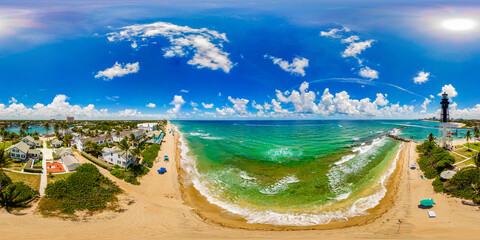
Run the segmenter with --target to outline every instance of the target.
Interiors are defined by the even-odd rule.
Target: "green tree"
[[[434,133],[430,133],[428,136],[428,139],[429,143],[432,143],[435,139],[434,135],[432,134]]]
[[[3,179],[1,179],[3,177],[4,173],[3,174],[3,169],[11,165],[12,164],[12,160],[11,159],[8,155],[8,151],[7,153],[4,148],[1,148],[0,150],[0,193],[2,190],[2,185]]]
[[[480,151],[477,155],[472,158],[475,166],[478,168],[476,169],[480,168]]]
[[[471,139],[472,135],[472,134],[471,130],[468,130],[465,135],[465,136],[467,143],[468,148],[469,146],[469,140]]]
[[[120,149],[124,151],[125,151],[126,157],[126,159],[129,159],[129,153],[130,145],[126,138],[126,137],[123,139],[117,144]]]
[[[480,131],[478,127],[476,125],[473,130],[474,135],[475,139],[475,141],[479,139],[480,137]]]
[[[26,124],[25,122],[21,124],[21,126],[20,130],[24,132],[28,132],[29,128],[27,124],[27,122]]]
[[[141,153],[141,149],[138,147],[135,148],[131,150],[131,154],[135,157],[135,162],[138,163],[137,158],[138,160],[138,155],[139,157]]]
[[[16,182],[7,186],[4,190],[0,192],[0,206],[5,208],[10,213],[12,208],[20,207],[24,207],[27,203],[38,195],[38,192],[31,189],[29,186],[22,182]]]
[[[50,129],[50,123],[49,122],[45,122],[43,126],[44,127],[46,131],[46,134],[47,136]],[[48,136],[47,139],[48,141]]]

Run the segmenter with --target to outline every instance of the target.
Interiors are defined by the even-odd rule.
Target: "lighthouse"
[[[440,132],[441,145],[443,148],[447,148],[448,146],[447,142],[451,142],[451,134],[449,122],[450,122],[449,111],[449,100],[448,95],[445,91],[442,95],[441,105],[440,124],[439,134]]]

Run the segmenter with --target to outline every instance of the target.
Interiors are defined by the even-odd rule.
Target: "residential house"
[[[62,146],[63,145],[63,141],[57,139],[53,139],[52,141],[51,139],[50,145],[55,148],[58,148]]]
[[[126,152],[116,147],[110,148],[105,148],[107,147],[103,148],[102,153],[101,159],[104,161],[113,165],[117,165],[125,168],[129,166],[135,162],[134,156],[130,153],[128,153],[128,159]]]
[[[21,141],[25,143],[31,147],[35,147],[35,140],[34,138],[30,136],[25,136],[27,137],[24,137]]]
[[[23,141],[21,141],[18,143],[13,145],[6,149],[6,150],[9,154],[10,157],[16,159],[20,159],[21,161],[25,161],[29,158],[40,158],[41,154],[40,150],[34,149]]]
[[[123,131],[119,133],[112,134],[113,141],[115,142],[119,142],[123,140],[126,136],[129,139],[132,133],[135,135],[136,139],[140,139],[139,140],[144,136],[145,136],[145,130],[141,129],[135,129],[137,130]]]
[[[137,124],[137,128],[140,129],[147,131],[152,131],[156,130],[158,123],[140,123],[142,124]]]
[[[43,141],[39,140],[35,140],[34,143],[35,143],[35,147],[38,148],[42,148],[43,146]]]
[[[85,144],[89,141],[94,142],[100,145],[102,145],[108,143],[113,143],[113,139],[111,138],[107,138],[106,135],[103,135],[98,137],[84,138],[77,138],[77,140],[75,142],[76,146],[79,151],[83,151],[85,147]]]
[[[76,169],[80,164],[76,158],[75,157],[71,148],[67,148],[61,147],[63,148],[56,149],[55,152],[58,158],[60,158],[63,163],[63,164],[66,169],[66,170],[71,172],[76,170]]]

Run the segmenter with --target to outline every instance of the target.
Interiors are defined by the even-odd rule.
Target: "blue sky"
[[[63,118],[70,114],[80,119],[285,119],[308,118],[320,119],[407,118],[429,117],[437,114],[440,91],[448,91],[452,97],[453,117],[480,118],[480,109],[477,85],[479,75],[480,39],[480,5],[472,1],[449,3],[445,1],[424,1],[420,4],[415,1],[321,1],[261,1],[212,1],[200,3],[193,1],[74,1],[67,3],[52,1],[3,1],[0,5],[0,82],[3,88],[0,98],[0,119],[34,119]]]

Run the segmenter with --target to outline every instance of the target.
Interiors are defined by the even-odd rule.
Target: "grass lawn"
[[[40,179],[40,174],[27,174],[12,172],[8,171],[4,171],[7,176],[10,177],[13,182],[23,181],[25,184],[37,190],[39,189]]]
[[[0,142],[0,149],[4,148],[5,149],[11,146],[12,144],[12,142],[11,141],[7,141],[5,142]]]
[[[469,159],[469,160],[455,166],[459,166],[457,167],[461,168],[465,167],[471,164],[474,164],[473,159]]]
[[[47,184],[60,180],[64,179],[71,175],[72,174],[74,173],[65,173],[63,174],[57,174],[47,175]]]
[[[468,158],[469,158],[479,153],[475,151],[474,151],[464,148],[462,149],[456,150],[455,152],[464,156]]]
[[[22,170],[24,165],[25,165],[25,163],[19,162],[12,162],[8,168],[8,169],[17,170],[15,171],[20,171]]]
[[[469,146],[470,148],[475,150],[480,151],[480,142],[475,142],[477,143],[470,143]],[[464,144],[464,146],[467,146],[467,144]]]

